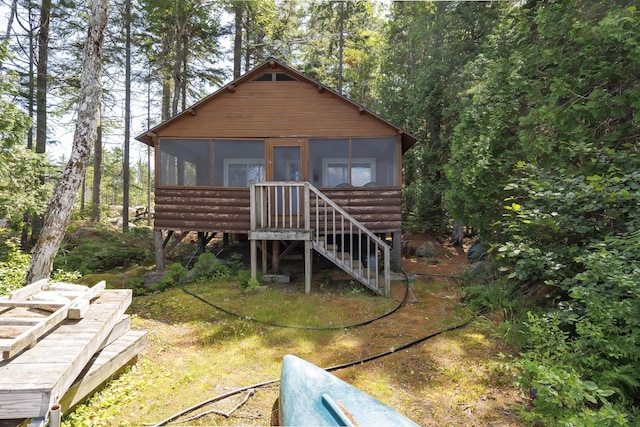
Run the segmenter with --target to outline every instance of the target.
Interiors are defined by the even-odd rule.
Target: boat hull
[[[393,409],[322,369],[293,355],[286,355],[283,360],[280,388],[279,411],[279,421],[281,426],[348,426],[387,427],[391,426],[408,427],[417,427],[418,425]]]

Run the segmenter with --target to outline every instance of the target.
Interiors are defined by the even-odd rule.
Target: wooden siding
[[[247,233],[249,229],[250,214],[249,199],[249,189],[228,188],[155,188],[155,219],[154,224],[156,229],[171,230],[182,230],[239,233]]]
[[[390,232],[402,230],[401,190],[394,188],[367,188],[366,190],[361,188],[351,188],[341,189],[333,188],[331,189],[320,189],[323,193],[371,231],[376,232]]]
[[[227,91],[217,95],[214,102],[204,103],[194,108],[196,115],[186,115],[157,131],[160,137],[201,138],[248,138],[291,137],[385,137],[397,135],[397,129],[366,113],[362,113],[350,103],[329,91],[318,92],[317,87],[307,82],[291,81],[287,82],[244,82],[236,88],[235,92]]]
[[[250,224],[249,189],[229,188],[156,188],[155,197],[155,228],[165,230],[223,232],[245,234],[249,232]],[[401,199],[401,190],[393,188],[360,189],[332,189],[320,190],[373,232],[389,232],[401,230],[402,224]]]

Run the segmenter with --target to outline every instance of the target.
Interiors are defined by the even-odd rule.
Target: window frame
[[[348,184],[354,187],[352,172],[353,164],[357,164],[368,163],[372,179],[376,176],[376,158],[367,158],[363,157],[351,158],[343,158],[322,158],[322,169],[323,175],[322,183],[324,187],[328,188],[335,187],[341,183],[332,186],[329,182],[330,176],[328,172],[329,170],[329,166],[333,163],[346,165],[348,172]],[[359,184],[357,187],[361,187]],[[364,186],[366,183],[361,186]]]
[[[246,186],[238,187],[229,185],[229,165],[240,164],[246,166],[248,172],[248,167],[251,165],[261,165],[261,172],[260,181],[255,182],[263,182],[265,179],[265,160],[257,158],[224,158],[223,161],[223,187],[236,188],[248,188],[252,181],[247,181]],[[247,172],[247,179],[249,179],[249,175]]]

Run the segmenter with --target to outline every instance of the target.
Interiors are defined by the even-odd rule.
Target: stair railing
[[[329,257],[344,270],[348,272],[376,292],[390,296],[390,246],[372,232],[314,186],[307,182],[287,181],[253,182],[250,187],[251,207],[251,231],[262,229],[276,230],[307,229],[316,231],[311,234],[313,247],[319,252]],[[380,271],[383,271],[383,287],[380,282]]]

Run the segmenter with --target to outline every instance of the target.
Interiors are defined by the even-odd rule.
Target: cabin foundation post
[[[312,247],[311,240],[306,239],[305,242],[304,256],[305,268],[305,294],[309,295],[311,292],[312,263]]]
[[[251,265],[250,272],[252,280],[257,278],[257,240],[251,239],[250,242],[250,247]]]
[[[279,274],[280,256],[280,241],[278,240],[273,240],[272,245],[272,272],[275,274]]]
[[[266,240],[262,240],[262,249],[261,253],[262,257],[262,261],[261,266],[262,270],[262,274],[265,275],[267,274],[268,259],[267,248],[267,242]]]
[[[392,270],[395,272],[402,272],[402,236],[401,231],[394,231],[392,234],[392,251],[391,255],[392,261]]]
[[[155,234],[154,238],[155,254],[156,272],[164,272],[163,247],[162,230],[155,230],[154,234]]]

